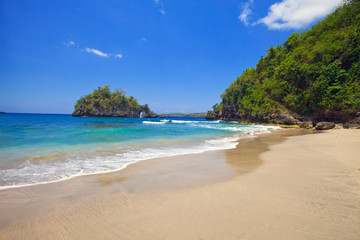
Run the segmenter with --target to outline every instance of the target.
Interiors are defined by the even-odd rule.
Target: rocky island
[[[154,118],[159,116],[156,113],[152,112],[147,104],[141,106],[133,96],[127,97],[125,95],[125,91],[118,89],[114,92],[110,91],[109,85],[105,85],[104,87],[99,87],[90,94],[82,97],[77,101],[75,106],[75,110],[72,114],[72,116],[81,116],[104,117],[120,117],[137,118],[141,117],[146,118]]]
[[[265,57],[261,57],[256,66],[245,70],[241,76],[237,78],[221,96],[222,100],[220,104],[215,104],[212,111],[208,112],[206,118],[211,119],[233,120],[257,123],[270,123],[290,125],[299,125],[306,128],[312,128],[320,122],[329,122],[341,124],[345,127],[360,128],[360,26],[359,22],[360,10],[360,1],[349,1],[348,2],[307,31],[292,34],[283,44],[269,48]],[[327,124],[328,127],[336,124]],[[325,124],[321,123],[319,128]]]

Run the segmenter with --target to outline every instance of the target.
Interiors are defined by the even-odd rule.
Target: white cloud
[[[248,18],[249,16],[252,12],[251,8],[250,10],[250,5],[253,4],[254,0],[250,0],[244,4],[243,7],[242,13],[238,16],[239,20],[240,20],[245,24],[243,25],[247,26],[249,25]]]
[[[92,48],[85,47],[85,48],[79,47],[81,46],[73,41],[67,41],[62,43],[68,47],[71,46],[76,46],[76,47],[81,49],[82,52],[85,52],[97,55],[98,56],[104,58],[110,58],[108,57],[115,58],[123,58],[123,54],[117,53],[118,54],[110,53],[106,53],[96,49]]]
[[[73,41],[68,41],[64,43],[62,44],[64,44],[68,47],[73,46],[75,46],[75,42]]]
[[[85,48],[84,50],[87,52],[95,54],[101,57],[109,57],[110,55],[111,54],[104,53],[98,50],[91,48]]]
[[[141,41],[145,42],[149,41],[144,37],[140,39],[142,40]]]
[[[267,16],[257,21],[254,25],[262,23],[266,25],[270,29],[299,29],[305,27],[309,24],[316,20],[325,16],[330,13],[338,6],[344,1],[340,0],[284,0],[282,1],[271,5]]]
[[[164,6],[162,2],[159,1],[161,0],[155,0],[153,1],[157,4],[155,5],[158,5],[159,9],[158,10],[162,15],[166,15],[165,14]]]

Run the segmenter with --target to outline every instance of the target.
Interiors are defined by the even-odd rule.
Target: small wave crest
[[[58,154],[51,158],[51,161],[46,161],[49,157],[47,154],[45,160],[29,159],[20,164],[9,166],[0,170],[0,190],[4,189],[56,182],[69,179],[78,176],[95,174],[111,172],[120,170],[131,164],[141,161],[156,158],[177,156],[180,155],[201,153],[207,151],[236,148],[239,138],[267,132],[280,128],[280,127],[256,125],[247,125],[236,123],[228,123],[220,121],[203,121],[181,120],[171,120],[163,119],[152,121],[142,121],[143,124],[169,124],[168,126],[176,128],[176,125],[182,129],[192,128],[187,131],[197,131],[197,129],[206,128],[218,130],[217,134],[212,139],[193,141],[195,140],[173,143],[167,143],[168,138],[162,138],[165,142],[152,147],[146,147],[145,143],[141,143],[142,148],[138,145],[116,150],[112,149],[111,152],[96,152],[98,151],[66,154]]]
[[[186,124],[197,123],[204,123],[209,124],[220,123],[220,121],[219,120],[215,121],[198,121],[182,120],[171,120],[172,123]]]
[[[143,121],[144,124],[159,124],[157,125],[161,124],[165,124],[167,122],[164,122],[160,121],[162,122],[148,121]]]
[[[59,161],[43,162],[38,162],[26,161],[14,168],[8,169],[4,169],[0,171],[0,177],[1,183],[0,190],[11,188],[21,187],[56,182],[70,179],[78,176],[105,173],[116,171],[123,169],[130,164],[145,160],[157,158],[170,157],[181,155],[202,153],[206,151],[236,148],[238,137],[222,138],[198,142],[194,144],[176,145],[165,147],[146,148],[129,150],[106,156],[97,155],[88,157],[80,156],[73,158]]]

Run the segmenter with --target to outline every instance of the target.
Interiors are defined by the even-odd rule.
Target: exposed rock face
[[[360,117],[358,117],[354,119],[349,121],[348,122],[344,124],[344,128],[359,129],[360,129]]]
[[[205,118],[211,120],[215,119],[228,120],[234,120],[246,122],[259,123],[268,123],[284,125],[294,125],[298,124],[299,120],[298,120],[287,112],[283,112],[264,114],[239,114],[236,106],[232,104],[228,104],[225,102],[223,102],[223,107],[222,111],[208,111],[208,112]]]
[[[335,123],[331,122],[319,122],[317,123],[315,128],[318,130],[326,130],[331,129],[335,127]]]
[[[122,106],[114,107],[110,108],[112,109],[105,109],[99,106],[97,107],[88,108],[88,105],[84,104],[82,104],[76,109],[72,115],[73,116],[79,116],[100,117],[118,117],[139,118],[142,112],[142,118],[154,118],[158,117],[158,115],[150,110],[146,105],[144,106],[139,105],[138,107],[133,107],[131,108],[127,106],[123,107]]]
[[[149,110],[142,109],[142,116],[140,117],[145,118],[156,118],[160,117],[160,116],[153,112]]]
[[[310,129],[314,128],[313,127],[313,123],[310,121],[303,121],[305,122],[300,122],[299,125],[301,128]]]
[[[206,116],[205,118],[211,120],[219,119],[224,120],[234,120],[246,122],[257,123],[270,123],[284,125],[295,125],[299,123],[300,122],[288,113],[287,112],[275,113],[261,115],[257,114],[235,114],[230,116],[232,117],[223,117],[222,115],[218,114],[217,114],[213,111],[209,111]]]
[[[210,120],[214,120],[219,119],[219,116],[213,111],[208,111],[205,117],[206,119]]]
[[[133,96],[127,97],[125,95],[125,91],[121,89],[111,92],[109,85],[104,85],[104,87],[99,87],[89,94],[80,98],[75,105],[75,110],[71,116],[83,116],[106,117],[119,117],[138,118],[141,116],[145,118],[154,118],[159,116],[156,113],[152,112],[147,104],[141,106]]]
[[[222,111],[216,109],[213,111],[208,111],[208,112],[205,118],[211,120],[224,120],[228,121],[230,120],[255,123],[265,123],[285,125],[297,125],[301,127],[301,128],[310,129],[314,128],[322,130],[330,129],[335,127],[335,123],[342,127],[338,124],[343,124],[343,128],[351,128],[360,129],[360,112],[354,110],[334,111],[326,111],[318,113],[312,116],[303,117],[297,114],[291,113],[285,111],[276,113],[261,114],[240,114],[235,104],[229,104],[225,101],[223,101]]]
[[[324,111],[316,112],[313,117],[315,119],[319,121],[334,122],[341,123],[345,123],[352,120],[352,119],[356,118],[357,113],[358,115],[357,111],[353,110],[340,110],[334,111],[336,110],[329,111],[331,110],[328,110]]]

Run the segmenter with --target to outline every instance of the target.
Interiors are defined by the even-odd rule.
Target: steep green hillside
[[[256,67],[248,69],[230,85],[222,95],[222,102],[214,107],[214,111],[208,113],[208,118],[237,119],[252,121],[265,121],[277,116],[281,113],[290,115],[298,119],[310,118],[320,120],[346,121],[354,117],[356,112],[360,110],[360,1],[350,1],[328,16],[322,21],[313,26],[310,30],[294,33],[280,46],[270,47],[265,57],[261,57]]]
[[[137,101],[133,96],[127,97],[125,95],[125,91],[117,89],[116,92],[111,92],[108,84],[103,87],[99,87],[90,94],[80,98],[77,102],[75,106],[75,110],[72,116],[89,116],[122,117],[140,117],[140,114],[143,113],[142,117],[157,117],[157,115],[150,110],[147,104],[143,105],[139,105]]]

